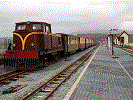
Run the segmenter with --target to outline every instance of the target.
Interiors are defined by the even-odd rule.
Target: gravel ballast
[[[89,48],[83,51],[66,58],[67,59],[69,60],[65,61],[65,59],[61,59],[61,60],[48,66],[43,68],[43,69],[36,71],[30,72],[29,75],[25,75],[25,77],[24,78],[20,78],[16,81],[12,81],[11,83],[7,85],[2,85],[4,86],[0,87],[0,100],[19,100],[24,96],[26,95],[33,90],[45,82],[53,76],[55,75],[72,63],[82,56],[82,55],[86,53],[93,48],[94,47],[90,48]],[[56,90],[52,97],[49,98],[49,100],[62,100],[66,94],[69,89],[70,89],[72,85],[76,80],[78,76],[81,72],[83,70],[84,66],[82,67],[80,67],[78,71],[71,76],[69,80],[62,84],[57,91]],[[5,94],[3,96],[2,92],[6,89],[10,88],[10,87],[14,85],[29,85],[24,88],[18,91],[13,93]]]

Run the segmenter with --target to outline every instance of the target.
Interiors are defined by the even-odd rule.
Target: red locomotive
[[[45,22],[33,22],[27,21],[29,22],[24,22],[16,23],[15,31],[13,33],[13,40],[12,49],[10,48],[11,44],[10,44],[8,49],[10,49],[5,52],[5,66],[11,66],[17,69],[31,69],[40,66],[44,65],[46,61],[48,61],[56,57],[57,56],[62,55],[68,53],[75,52],[79,50],[82,50],[89,47],[90,46],[94,45],[94,43],[90,43],[89,39],[85,39],[72,35],[65,34],[61,33],[52,34],[51,29],[51,24],[49,24]]]

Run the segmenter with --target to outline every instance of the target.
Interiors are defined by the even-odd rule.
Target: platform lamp
[[[113,43],[113,39],[114,33],[116,36],[117,32],[118,29],[111,29],[109,32],[112,37],[112,54],[114,59],[115,57],[114,56]]]

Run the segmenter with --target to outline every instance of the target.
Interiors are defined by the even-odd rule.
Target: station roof
[[[125,31],[123,31],[120,35],[120,36],[124,33],[126,33],[129,37],[130,35]]]

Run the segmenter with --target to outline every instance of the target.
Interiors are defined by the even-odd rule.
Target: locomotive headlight
[[[15,47],[15,44],[12,44],[13,47]]]
[[[32,43],[31,46],[34,46],[34,43]]]

